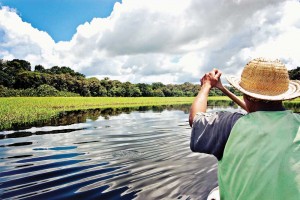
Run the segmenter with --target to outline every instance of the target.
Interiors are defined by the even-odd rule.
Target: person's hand
[[[215,86],[216,88],[221,89],[224,87],[221,81],[221,77],[222,73],[221,71],[216,69],[218,72],[219,74],[220,72],[220,74],[217,84]]]
[[[201,86],[206,86],[211,88],[214,87],[222,87],[222,84],[220,80],[220,76],[222,75],[221,71],[217,70],[218,69],[214,69],[210,72],[205,74],[201,79]]]

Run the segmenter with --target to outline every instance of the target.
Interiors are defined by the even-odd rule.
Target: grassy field
[[[97,108],[120,107],[142,106],[153,105],[163,105],[182,104],[191,103],[194,99],[187,97],[167,98],[151,97],[129,98],[124,97],[120,98],[114,97],[87,97],[89,98],[81,97],[14,97],[10,98],[0,98],[0,130],[8,128],[15,123],[29,123],[35,121],[48,119],[55,116],[60,112],[64,111],[77,110]]]
[[[145,106],[156,105],[163,105],[186,104],[191,104],[195,97],[141,97],[137,98],[121,97],[120,98],[114,97],[14,97],[10,98],[0,98],[0,130],[10,128],[12,124],[19,123],[28,123],[40,120],[45,120],[55,116],[61,112],[66,111],[88,109],[97,108],[120,107]],[[209,97],[209,100],[229,100],[229,98],[221,96],[222,97]],[[298,107],[300,104],[300,98],[289,102],[294,105],[296,103]]]

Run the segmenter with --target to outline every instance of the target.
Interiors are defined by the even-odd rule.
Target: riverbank
[[[135,97],[137,98],[129,97],[13,97],[9,98],[0,98],[0,130],[11,128],[12,124],[23,123],[30,123],[36,121],[49,119],[57,115],[61,112],[66,111],[100,108],[113,108],[128,107],[139,106],[162,105],[189,104],[193,103],[194,97]],[[214,97],[209,97],[209,100],[216,101],[230,101],[229,97],[221,96],[216,96]],[[288,103],[299,108],[300,104],[300,98],[287,102]]]
[[[119,97],[121,98],[113,97],[11,97],[9,98],[0,98],[0,130],[10,128],[12,124],[21,123],[30,123],[35,121],[44,120],[48,119],[57,115],[61,112],[66,111],[79,110],[99,108],[106,108],[110,107],[114,108],[121,107],[144,106],[153,105],[162,105],[183,104],[187,104],[193,102],[193,97],[177,97],[173,98],[145,97],[135,98]]]

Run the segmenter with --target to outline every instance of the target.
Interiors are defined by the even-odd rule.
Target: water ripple
[[[163,110],[159,112],[150,111],[135,111],[112,116],[107,119],[100,117],[94,121],[88,120],[84,123],[60,126],[51,126],[12,131],[0,132],[0,199],[7,199],[205,199],[210,189],[217,185],[217,164],[215,159],[208,155],[192,153],[189,148],[190,130],[188,125],[186,107],[183,111],[177,110]]]

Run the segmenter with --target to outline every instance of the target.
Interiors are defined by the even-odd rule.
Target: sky
[[[113,8],[115,2],[121,2],[119,1],[113,0],[47,0],[0,0],[1,5],[16,9],[18,14],[24,22],[30,23],[33,27],[39,30],[47,32],[52,38],[56,42],[63,41],[67,41],[71,40],[73,35],[76,33],[76,29],[78,25],[91,21],[94,18],[104,18],[109,16]]]
[[[30,62],[33,66],[40,64],[47,68],[54,66],[67,66],[89,77],[96,77],[100,79],[107,77],[114,80],[127,81],[134,83],[141,83],[162,82],[166,84],[190,82],[197,83],[202,76],[213,68],[218,68],[226,75],[240,75],[242,70],[246,63],[255,58],[262,57],[269,59],[280,59],[290,70],[300,65],[300,4],[299,0],[198,0],[66,0],[0,0],[0,59],[8,60],[15,59],[24,59]]]

